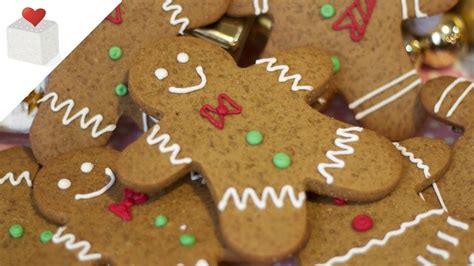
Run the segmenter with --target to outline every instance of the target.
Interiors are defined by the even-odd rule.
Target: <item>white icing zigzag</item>
[[[415,226],[419,224],[423,220],[431,216],[436,215],[440,215],[444,214],[444,209],[433,209],[426,212],[420,214],[416,216],[414,220],[407,222],[402,223],[399,229],[394,231],[391,231],[386,234],[382,240],[378,239],[371,239],[366,245],[362,247],[358,247],[350,249],[344,256],[339,256],[331,258],[329,261],[323,264],[315,264],[318,265],[332,265],[336,263],[343,263],[348,261],[353,255],[365,253],[375,246],[382,246],[386,245],[388,241],[392,238],[400,235],[404,233],[407,229]]]
[[[293,82],[291,90],[294,91],[305,90],[309,91],[313,90],[313,86],[302,86],[298,85],[302,77],[300,74],[297,74],[289,76],[287,75],[289,71],[289,67],[286,65],[280,65],[274,66],[274,65],[277,61],[278,60],[274,57],[270,58],[267,58],[256,60],[256,64],[262,64],[267,63],[266,71],[270,72],[281,71],[278,81],[281,82],[285,82],[289,80],[293,80]]]
[[[159,151],[162,153],[166,153],[171,152],[170,159],[171,164],[175,165],[184,164],[188,164],[192,162],[191,158],[187,157],[180,159],[176,159],[179,154],[181,148],[178,144],[174,144],[170,146],[167,146],[171,139],[170,135],[168,134],[162,134],[158,136],[157,135],[160,130],[160,126],[158,124],[154,125],[154,126],[152,131],[146,140],[149,145],[154,145],[159,143]]]
[[[80,118],[80,128],[84,129],[88,128],[93,125],[91,132],[92,138],[97,138],[105,133],[114,131],[117,125],[111,124],[107,125],[107,126],[98,132],[98,128],[103,120],[103,116],[99,114],[94,116],[87,121],[86,118],[90,111],[88,107],[83,108],[73,115],[71,117],[71,112],[75,104],[73,100],[71,99],[66,100],[57,105],[58,99],[58,94],[54,92],[50,92],[39,100],[38,102],[41,103],[45,102],[51,99],[50,107],[53,112],[58,112],[65,108],[66,108],[62,121],[63,125],[68,125],[72,123],[76,119]]]
[[[227,189],[218,205],[218,209],[221,211],[225,210],[230,199],[232,199],[237,209],[242,211],[247,208],[247,204],[249,200],[249,198],[258,209],[265,209],[267,205],[267,199],[270,198],[274,205],[278,208],[283,208],[285,199],[288,197],[290,202],[294,208],[301,208],[306,198],[305,192],[299,192],[297,197],[293,187],[289,185],[286,185],[281,188],[280,194],[278,195],[274,188],[268,186],[263,189],[261,196],[260,197],[254,189],[249,187],[244,189],[243,193],[241,198],[238,192],[233,186]]]
[[[62,236],[62,234],[66,229],[66,227],[60,227],[54,235],[51,241],[55,244],[65,242],[65,246],[68,250],[72,250],[81,249],[81,250],[78,254],[78,259],[81,261],[88,261],[101,259],[102,255],[98,253],[88,254],[91,248],[91,244],[87,241],[82,241],[76,242],[76,237],[72,234],[66,234]]]
[[[24,179],[26,182],[28,187],[30,187],[32,186],[32,182],[30,178],[30,174],[29,171],[24,171],[17,177],[19,178],[15,179],[14,174],[10,172],[5,175],[4,177],[0,178],[0,185],[6,183],[4,182],[8,181],[14,186],[18,186]]]
[[[394,142],[393,145],[400,151],[402,155],[406,157],[420,169],[422,169],[425,176],[427,178],[431,177],[430,170],[429,172],[429,167],[419,158],[415,158],[414,154],[412,152],[408,152],[406,148],[398,143],[399,142]]]
[[[162,6],[162,9],[167,12],[172,11],[173,11],[172,15],[171,13],[170,24],[174,26],[180,24],[181,24],[180,31],[179,29],[179,34],[183,35],[184,34],[184,30],[186,29],[190,22],[188,18],[186,17],[181,18],[177,19],[177,16],[181,13],[183,9],[181,5],[177,4],[172,5],[173,1],[174,0],[165,0]]]
[[[429,169],[429,165],[428,167],[420,158],[415,158],[414,154],[412,152],[408,152],[406,148],[401,145],[397,142],[393,142],[393,145],[400,151],[402,155],[408,158],[412,163],[416,164],[417,168],[423,170],[424,175],[426,179],[429,179],[431,176]],[[447,212],[448,211],[443,198],[439,189],[435,181],[432,185],[438,200],[443,209]],[[419,194],[422,199],[424,200],[424,198],[421,192]]]
[[[327,158],[334,162],[332,163],[319,163],[317,167],[319,173],[325,177],[327,184],[332,184],[334,180],[333,176],[326,171],[326,168],[340,168],[338,169],[344,168],[345,162],[335,156],[342,155],[349,155],[354,153],[354,148],[345,144],[347,143],[354,142],[359,140],[359,136],[348,132],[352,132],[350,131],[362,132],[363,128],[357,127],[344,128],[346,129],[341,128],[337,129],[336,134],[343,138],[336,138],[335,145],[341,149],[340,151],[329,150],[326,154]]]

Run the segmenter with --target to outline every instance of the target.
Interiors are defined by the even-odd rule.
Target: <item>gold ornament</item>
[[[448,13],[441,16],[439,23],[428,33],[421,36],[413,36],[410,31],[410,26],[405,25],[405,48],[413,62],[421,63],[421,62],[434,68],[443,68],[451,66],[458,58],[461,55],[465,52],[467,47],[466,42],[466,27],[460,16],[452,13]]]
[[[35,90],[33,90],[23,101],[27,106],[28,110],[28,114],[30,114],[37,108],[39,103],[37,102],[43,97],[44,93],[42,92],[38,92]]]

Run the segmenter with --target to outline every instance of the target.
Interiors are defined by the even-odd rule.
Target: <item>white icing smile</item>
[[[203,67],[199,65],[199,66],[196,67],[196,71],[200,79],[201,80],[199,84],[193,86],[185,87],[173,87],[173,86],[168,88],[169,92],[179,94],[190,93],[204,88],[207,83],[207,78],[204,72]],[[168,76],[168,71],[164,68],[157,68],[155,71],[155,75],[159,80],[163,80],[167,78]],[[178,54],[176,59],[178,63],[185,64],[189,62],[189,56],[186,52],[182,52]]]
[[[168,90],[173,93],[183,94],[184,93],[189,93],[204,88],[207,82],[207,79],[203,69],[202,66],[198,66],[197,68],[196,66],[196,71],[199,76],[201,80],[200,84],[194,86],[178,88],[179,87],[170,87]]]
[[[109,177],[110,179],[110,181],[102,188],[96,191],[90,193],[84,194],[76,194],[75,196],[75,200],[86,199],[88,199],[96,197],[101,195],[110,189],[114,184],[116,180],[115,176],[111,169],[109,168],[105,168],[105,175]]]

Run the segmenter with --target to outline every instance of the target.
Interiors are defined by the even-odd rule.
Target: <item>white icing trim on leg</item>
[[[260,8],[259,0],[253,0],[253,4],[255,12],[254,14],[257,16],[263,14],[267,13],[269,9],[269,5],[268,0],[262,0],[262,8]]]
[[[474,82],[467,87],[461,95],[456,101],[453,105],[449,110],[446,116],[449,117],[455,112],[458,107],[462,102],[467,95],[474,89]]]
[[[419,1],[421,0],[414,0],[415,12],[416,17],[419,18],[426,17],[427,15],[427,14],[421,11],[420,8]]]
[[[408,78],[417,74],[416,69],[414,69],[387,83],[365,95],[349,104],[349,109],[354,109],[376,96],[392,88]],[[382,108],[401,97],[413,89],[417,87],[421,83],[421,79],[418,78],[400,91],[383,100],[367,109],[356,114],[355,119],[359,120],[372,113]]]

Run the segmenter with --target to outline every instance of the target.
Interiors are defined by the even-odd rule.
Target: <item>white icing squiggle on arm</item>
[[[391,238],[398,236],[404,233],[407,229],[418,225],[421,221],[434,215],[440,216],[444,213],[444,209],[433,209],[426,212],[417,215],[414,220],[407,222],[402,223],[398,230],[391,231],[386,234],[383,239],[371,239],[366,245],[362,247],[358,247],[350,249],[345,255],[341,256],[334,257],[325,263],[321,264],[315,264],[318,265],[332,265],[338,263],[343,263],[348,261],[353,255],[365,253],[375,246],[382,246],[386,245]]]
[[[180,24],[181,24],[180,30],[177,32],[182,35],[184,34],[184,30],[186,29],[190,22],[188,18],[186,17],[181,18],[177,19],[177,17],[183,10],[182,6],[178,4],[172,4],[174,0],[164,0],[164,2],[162,6],[162,9],[167,12],[172,11],[173,11],[172,15],[171,13],[170,24],[174,26]]]
[[[286,185],[281,188],[281,190],[278,196],[274,188],[268,186],[263,189],[261,196],[257,194],[257,193],[254,189],[249,187],[244,189],[241,197],[237,190],[233,187],[228,188],[224,194],[218,205],[218,209],[221,211],[225,210],[230,199],[232,199],[236,208],[241,211],[246,210],[249,199],[258,209],[265,209],[267,205],[267,199],[269,198],[277,208],[281,208],[284,206],[285,200],[288,196],[290,202],[294,208],[301,208],[303,205],[306,198],[305,192],[299,192],[297,197],[293,187],[289,185]]]
[[[171,152],[170,159],[170,163],[174,165],[184,164],[188,164],[192,162],[192,158],[186,157],[181,159],[177,159],[181,149],[178,144],[174,144],[170,146],[167,146],[171,139],[170,134],[162,134],[158,136],[157,135],[161,128],[157,123],[153,128],[152,132],[148,136],[146,140],[149,145],[159,144],[159,151],[162,153],[166,153]]]
[[[38,103],[42,103],[47,101],[51,99],[50,107],[53,112],[58,112],[65,108],[66,108],[62,121],[63,125],[67,126],[80,117],[80,128],[84,129],[88,128],[93,125],[91,132],[91,136],[94,138],[97,138],[105,133],[115,131],[116,125],[112,124],[108,125],[104,128],[98,132],[98,128],[103,120],[103,115],[96,115],[87,121],[86,118],[90,111],[88,107],[84,107],[75,114],[71,116],[71,112],[75,104],[73,100],[71,99],[64,101],[57,105],[58,99],[58,94],[54,92],[50,92],[38,101]]]
[[[302,76],[300,74],[290,75],[292,76],[287,75],[289,71],[289,66],[285,65],[280,65],[274,66],[274,65],[277,61],[278,60],[274,57],[270,58],[267,58],[256,60],[256,64],[267,64],[266,70],[269,72],[281,71],[278,81],[281,83],[286,81],[293,80],[293,83],[291,89],[293,91],[305,90],[309,91],[313,90],[313,86],[303,86],[298,84],[301,80]]]
[[[335,145],[341,149],[338,151],[330,150],[325,154],[329,160],[333,161],[333,163],[318,163],[317,169],[321,175],[325,177],[327,184],[332,184],[334,180],[333,176],[326,171],[326,168],[337,168],[342,169],[345,165],[344,161],[335,156],[342,155],[349,155],[354,153],[354,149],[350,146],[346,145],[346,143],[355,142],[359,140],[359,136],[355,134],[349,133],[348,132],[354,131],[358,132],[362,132],[363,129],[359,127],[352,127],[344,129],[342,128],[337,129],[336,134],[344,138],[336,138]]]
[[[15,178],[14,174],[10,172],[5,175],[4,177],[0,178],[0,185],[6,183],[4,182],[8,181],[14,186],[18,186],[24,179],[28,187],[30,187],[32,186],[32,182],[30,178],[30,174],[29,171],[23,171],[15,180]]]
[[[98,260],[102,258],[102,254],[96,253],[88,254],[91,248],[91,244],[87,241],[82,241],[76,242],[76,237],[72,234],[68,234],[62,235],[66,228],[67,227],[60,227],[54,235],[51,241],[55,244],[65,242],[65,246],[68,250],[72,250],[81,249],[81,250],[78,254],[78,259],[81,261],[87,261]]]
[[[408,152],[407,148],[403,146],[399,143],[394,141],[393,145],[400,151],[402,155],[410,160],[410,162],[416,164],[417,168],[423,170],[424,175],[426,180],[427,179],[431,178],[431,175],[429,170],[429,166],[424,163],[420,158],[415,158],[414,154],[412,152]],[[443,198],[435,181],[432,185],[435,192],[437,198],[442,208],[447,212],[449,212],[448,211]],[[424,201],[424,199],[421,192],[419,194],[422,198]]]

